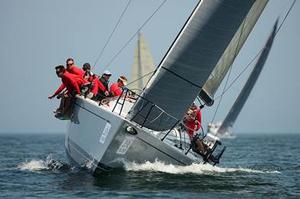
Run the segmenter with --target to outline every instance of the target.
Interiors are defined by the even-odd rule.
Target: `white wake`
[[[169,164],[165,164],[161,162],[157,161],[153,163],[147,162],[143,164],[131,163],[126,163],[125,168],[128,171],[151,171],[167,173],[174,174],[184,174],[188,173],[195,174],[205,174],[224,173],[237,172],[258,173],[281,173],[278,171],[264,171],[247,168],[226,168],[215,166],[213,166],[209,164],[194,164],[187,166],[180,166]]]

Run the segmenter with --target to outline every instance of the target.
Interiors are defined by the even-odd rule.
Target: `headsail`
[[[258,19],[266,5],[269,0],[260,0],[255,2],[241,25],[223,54],[221,58],[218,62],[210,77],[203,87],[203,89],[200,93],[200,97],[208,103],[213,99],[214,95],[221,83],[233,62],[235,58],[238,54],[243,45]]]
[[[143,89],[146,84],[151,76],[153,71],[154,71],[155,67],[151,53],[142,33],[140,32],[139,31],[138,37],[138,41],[136,49],[135,48],[134,62],[132,67],[131,76],[130,82],[134,82],[127,86],[132,90],[139,92]]]
[[[255,2],[255,0],[245,0],[241,1],[231,0],[202,0],[197,5],[183,28],[173,44],[161,62],[158,69],[143,93],[144,100],[139,100],[136,104],[131,113],[133,117],[131,119],[140,124],[154,130],[165,130],[171,128],[178,120],[182,118],[188,108],[197,96],[229,44]],[[162,113],[161,109],[166,111]]]
[[[261,72],[266,61],[272,46],[274,38],[276,34],[277,30],[277,25],[278,21],[276,21],[275,26],[274,24],[273,30],[268,39],[261,54],[246,83],[235,102],[232,107],[231,109],[222,123],[217,132],[217,134],[222,134],[227,132],[230,127],[232,127],[232,126],[244,105],[247,99],[257,80]]]

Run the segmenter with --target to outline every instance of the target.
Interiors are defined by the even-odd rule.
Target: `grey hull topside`
[[[65,142],[66,151],[70,160],[77,165],[86,167],[94,173],[100,170],[109,170],[113,168],[122,168],[127,163],[133,162],[140,163],[160,161],[166,164],[183,165],[188,165],[195,162],[199,163],[201,159],[191,152],[185,154],[185,149],[180,149],[174,146],[174,142],[161,141],[161,136],[157,136],[145,129],[119,115],[118,113],[113,112],[109,109],[101,107],[96,103],[90,100],[79,97],[76,101],[72,117],[68,124]],[[125,129],[129,126],[133,127],[137,133],[130,133]]]

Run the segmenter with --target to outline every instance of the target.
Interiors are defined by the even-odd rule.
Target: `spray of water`
[[[183,174],[187,173],[198,174],[205,174],[224,173],[236,172],[257,173],[281,173],[278,171],[263,171],[246,168],[225,168],[209,165],[211,164],[192,164],[188,166],[178,166],[170,164],[165,164],[161,162],[157,161],[153,163],[147,162],[143,164],[131,163],[126,163],[125,168],[128,171],[150,171],[167,173],[174,174]]]
[[[55,171],[60,170],[67,170],[71,168],[68,164],[65,163],[55,159],[52,156],[52,154],[49,154],[46,159],[47,160],[34,160],[26,161],[18,165],[17,168],[21,170],[36,171],[47,170],[51,170]]]

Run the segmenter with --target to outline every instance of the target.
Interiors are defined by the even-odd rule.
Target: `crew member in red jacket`
[[[67,95],[73,95],[80,94],[80,87],[85,83],[87,83],[88,82],[81,77],[70,73],[61,65],[55,67],[56,73],[59,78],[61,78],[62,82],[61,86],[57,89],[53,95],[49,96],[49,99],[51,99],[62,92],[66,87],[67,89]]]
[[[185,124],[187,128],[187,132],[191,140],[192,140],[194,136],[194,132],[199,130],[201,126],[201,112],[200,108],[199,108],[193,103],[192,105],[187,112],[185,117],[184,120],[184,124]]]
[[[54,94],[48,97],[50,99],[62,93],[62,98],[60,106],[56,111],[56,115],[54,116],[58,117],[63,116],[70,113],[72,102],[73,99],[76,94],[80,94],[80,87],[88,81],[85,80],[81,77],[77,75],[72,74],[66,71],[66,70],[63,65],[60,65],[55,67],[56,73],[59,78],[61,78],[62,82],[61,86],[56,90]],[[63,92],[66,87],[67,92]]]
[[[93,74],[95,75],[91,76],[90,80],[92,81],[93,87],[92,86],[91,92],[93,95],[92,99],[95,100],[101,100],[107,96],[109,96],[109,93],[106,88],[99,79],[97,75]],[[104,95],[101,94],[103,93]]]
[[[100,100],[104,98],[109,95],[109,93],[105,86],[103,84],[99,79],[99,77],[91,72],[91,67],[89,63],[85,63],[82,68],[85,73],[83,78],[92,83],[92,88],[91,86],[90,91],[87,97],[94,100]]]
[[[74,65],[74,60],[72,58],[68,58],[66,61],[66,70],[70,73],[80,76],[80,77],[84,77],[85,72],[81,69],[78,67]]]
[[[117,82],[112,84],[110,87],[110,92],[112,97],[120,96],[122,93],[122,87],[127,85],[127,78],[124,76],[120,76],[117,81]]]
[[[191,141],[195,140],[195,145],[198,152],[204,155],[206,151],[206,148],[204,144],[203,143],[203,137],[199,136],[198,136],[195,138],[194,132],[198,131],[201,127],[201,121],[202,117],[201,113],[201,109],[198,107],[193,103],[187,112],[185,117],[184,120],[184,125],[186,126],[187,132],[189,136]]]

